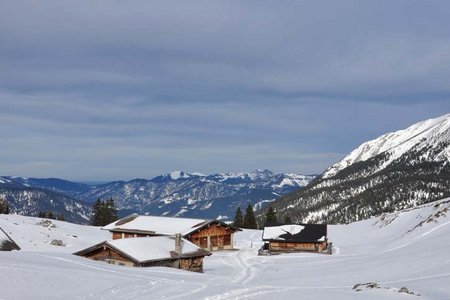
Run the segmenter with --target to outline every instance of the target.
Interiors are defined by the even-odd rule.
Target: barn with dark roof
[[[327,233],[327,224],[289,224],[291,225],[267,226],[264,228],[262,240],[265,242],[264,249],[267,250],[271,253],[292,252],[301,252],[305,251],[309,252],[326,253],[330,253],[331,248],[328,242]]]

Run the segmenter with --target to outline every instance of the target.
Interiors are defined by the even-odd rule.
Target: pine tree
[[[7,202],[2,198],[0,198],[0,214],[9,214],[9,206]]]
[[[266,213],[265,218],[265,226],[272,226],[277,224],[277,218],[276,213],[273,207],[271,206],[270,206]]]
[[[106,225],[115,221],[118,219],[118,215],[113,198],[111,198],[105,202],[105,225]]]
[[[291,220],[290,216],[287,215],[284,220],[284,224],[292,224],[292,220]]]
[[[115,207],[114,200],[111,198],[105,201],[101,201],[99,198],[94,204],[93,207],[93,211],[92,215],[91,224],[95,226],[103,226],[113,222],[118,219],[117,210]]]
[[[244,225],[242,212],[240,207],[238,207],[236,211],[235,217],[234,219],[233,226],[238,227],[243,227],[243,225]]]
[[[98,200],[94,203],[93,208],[92,218],[91,222],[93,226],[103,226],[103,203],[100,199],[96,199]]]
[[[246,211],[246,213],[244,219],[244,226],[242,227],[249,229],[257,229],[257,225],[255,216],[254,211],[252,205],[248,205]]]

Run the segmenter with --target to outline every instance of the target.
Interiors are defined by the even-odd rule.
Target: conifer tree
[[[234,220],[233,225],[237,227],[243,227],[244,224],[242,212],[240,207],[238,207],[236,211],[235,217]]]
[[[106,201],[105,204],[105,221],[106,225],[117,220],[118,218],[118,213],[113,199],[112,197]]]
[[[271,206],[270,206],[266,213],[265,218],[265,226],[272,226],[277,224],[277,218],[276,213],[273,207]]]
[[[2,198],[0,198],[0,214],[9,214],[9,210],[10,211],[8,203]]]
[[[292,224],[292,218],[291,220],[290,216],[287,215],[284,220],[284,224]]]
[[[255,216],[254,211],[252,205],[249,204],[247,207],[246,212],[244,219],[244,226],[242,227],[249,229],[257,229],[257,225]]]
[[[115,207],[114,201],[111,197],[109,200],[103,201],[99,199],[94,203],[93,207],[93,211],[91,220],[91,224],[95,226],[103,226],[113,222],[118,219],[117,210]]]
[[[104,206],[102,201],[100,199],[96,199],[98,200],[94,203],[93,208],[92,218],[91,222],[93,226],[103,226],[104,221],[103,220],[103,210],[104,212],[103,206]]]

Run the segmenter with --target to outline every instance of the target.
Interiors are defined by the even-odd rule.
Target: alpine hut
[[[164,236],[137,238],[121,239],[103,242],[83,250],[79,251],[73,254],[80,256],[99,261],[103,261],[112,264],[139,267],[146,267],[159,266],[176,268],[190,271],[203,272],[203,258],[212,254],[200,248],[188,241],[184,239],[179,234],[174,236]]]
[[[180,232],[182,237],[188,240],[198,246],[209,251],[233,249],[234,241],[234,233],[241,230],[238,228],[218,220],[213,220],[169,217],[153,216],[145,216],[134,214],[104,226],[103,229],[111,231],[113,240],[120,239],[138,237],[165,236],[170,236]]]
[[[264,228],[262,240],[265,242],[264,249],[269,251],[269,253],[294,252],[300,252],[304,251],[321,253],[328,252],[330,248],[328,244],[327,233],[327,224],[293,224],[291,225],[267,226]]]

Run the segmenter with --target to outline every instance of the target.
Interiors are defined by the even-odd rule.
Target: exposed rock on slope
[[[272,204],[282,218],[287,215],[296,221],[311,222],[346,223],[363,219],[386,212],[390,212],[414,206],[450,196],[450,113],[441,117],[418,123],[404,130],[386,134],[374,140],[364,143],[339,162],[330,167],[322,176],[305,188],[283,196]]]

